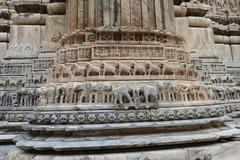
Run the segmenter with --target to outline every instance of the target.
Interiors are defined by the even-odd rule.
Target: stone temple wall
[[[240,133],[239,127],[240,95],[240,0],[0,0],[0,143],[12,150],[0,149],[1,155],[7,159],[76,159],[119,159],[123,160],[142,159],[155,159],[212,160],[238,160],[240,154],[238,150]],[[67,151],[66,155],[60,153]]]

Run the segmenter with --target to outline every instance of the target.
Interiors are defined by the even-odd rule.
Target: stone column
[[[103,0],[103,22],[104,26],[106,26],[110,25],[110,0]]]
[[[46,21],[46,35],[43,42],[43,51],[46,52],[53,52],[59,49],[60,49],[61,46],[59,40],[60,36],[67,32],[68,27],[66,21],[66,3],[64,2],[57,2],[57,1],[53,3],[49,3],[47,6],[48,15]]]
[[[131,14],[131,26],[136,27],[142,27],[142,13],[141,0],[130,0]]]
[[[85,23],[84,23],[86,18],[83,16],[85,16],[84,13],[84,2],[85,4],[84,0],[78,0],[78,28],[81,29],[85,28]]]
[[[103,0],[96,0],[95,3],[94,11],[95,15],[95,25],[96,27],[101,26],[103,26],[104,22],[103,24]]]
[[[67,3],[67,20],[68,28],[68,32],[72,32],[74,30],[78,28],[78,0],[68,0]]]
[[[114,9],[115,15],[114,13],[115,17],[115,26],[120,26],[121,24],[121,2],[125,0],[115,0]]]
[[[165,28],[163,12],[164,12],[163,7],[163,0],[155,0],[155,11],[156,25],[156,29],[161,30],[164,28]]]
[[[95,0],[88,0],[88,27],[95,27],[95,15],[94,11],[95,5]]]
[[[130,26],[130,0],[123,0],[121,3],[121,25],[124,26]]]
[[[175,27],[174,12],[174,5],[173,0],[163,0],[163,7],[164,15],[165,27],[166,31],[173,32],[175,32]]]

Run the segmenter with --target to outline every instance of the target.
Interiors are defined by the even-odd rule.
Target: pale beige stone
[[[8,42],[9,40],[9,34],[8,33],[0,32],[0,42]]]
[[[177,6],[175,5],[174,7],[175,17],[184,17],[185,16],[187,12],[187,8],[183,6]]]
[[[42,25],[46,24],[46,19],[47,15],[39,14],[30,14],[24,13],[22,14],[13,14],[12,17],[14,23],[18,25]]]
[[[211,20],[207,18],[201,17],[188,17],[189,25],[191,27],[201,27],[206,28],[210,26],[211,22]]]
[[[1,23],[0,44],[0,119],[1,135],[1,141],[14,141],[18,147],[25,150],[16,149],[9,152],[7,159],[12,160],[20,159],[45,160],[65,160],[69,159],[92,160],[156,160],[160,159],[169,160],[232,160],[239,159],[239,125],[236,119],[231,119],[229,112],[239,111],[240,88],[239,67],[240,53],[239,26],[236,22],[239,18],[238,11],[239,5],[233,0],[228,1],[196,0],[180,4],[180,0],[69,0],[65,2],[44,0],[15,0],[11,1],[0,1]],[[21,128],[26,132],[17,132],[11,135],[12,128]],[[170,149],[180,144],[193,147]],[[83,151],[87,149],[98,151],[89,155]],[[196,147],[201,141],[209,144],[201,147]],[[0,148],[0,155],[5,156],[7,151]],[[11,11],[13,21],[6,18]],[[60,154],[60,152],[74,150],[68,154]],[[42,11],[34,10],[30,7],[42,8]],[[30,12],[28,13],[15,13],[13,4],[18,12]],[[223,139],[227,143],[216,143]],[[16,133],[24,136],[16,138]],[[6,30],[10,25],[10,33]],[[25,152],[31,148],[33,152]],[[6,121],[15,121],[10,124]],[[105,154],[101,154],[104,148]],[[42,151],[49,153],[44,155]],[[160,146],[164,148],[158,150]]]
[[[230,38],[228,36],[214,35],[214,39],[215,43],[228,44],[230,43]]]
[[[61,3],[57,2],[59,3],[49,3],[47,6],[47,10],[49,15],[64,15],[66,12],[66,3],[60,2]]]
[[[216,52],[218,57],[226,64],[231,64],[233,61],[233,59],[230,45],[226,44],[218,44],[214,45],[216,46]]]

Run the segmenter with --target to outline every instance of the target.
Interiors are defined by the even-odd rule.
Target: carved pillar
[[[85,28],[85,24],[84,21],[85,23],[84,7],[86,2],[83,1],[85,0],[78,0],[78,28],[81,29]]]
[[[131,13],[130,18],[131,16],[131,26],[136,27],[142,27],[142,14],[141,10],[142,10],[141,4],[141,0],[130,0]]]
[[[115,15],[114,13],[115,17],[115,26],[120,26],[121,24],[121,0],[115,0],[114,9]]]
[[[148,18],[150,18],[148,14],[149,13],[148,8],[148,2],[149,0],[142,0],[142,14],[143,28],[149,28],[150,26],[150,19]],[[151,17],[151,19],[153,18],[155,17]],[[151,1],[153,0],[150,0]]]
[[[175,27],[174,12],[174,7],[173,0],[163,0],[163,9],[164,15],[165,27],[164,27],[167,31],[171,32],[175,32]]]
[[[104,26],[106,26],[110,25],[110,0],[103,0],[103,22]]]
[[[94,11],[95,5],[95,0],[88,0],[88,27],[95,27],[95,15]]]
[[[130,0],[123,0],[121,3],[121,25],[124,26],[130,26]]]
[[[78,28],[78,0],[68,0],[67,5],[67,24],[68,32],[72,32],[74,30]]]
[[[94,9],[95,17],[95,24],[96,28],[98,26],[103,26],[103,0],[95,0],[95,5]]]
[[[155,11],[156,25],[156,29],[161,30],[163,29],[165,25],[163,13],[163,0],[157,0],[153,1],[155,2]]]

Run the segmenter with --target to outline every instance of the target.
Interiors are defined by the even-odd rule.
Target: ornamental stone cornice
[[[201,17],[205,15],[210,9],[211,7],[208,5],[201,3],[198,1],[192,1],[190,2],[185,2],[181,4],[181,5],[186,7],[187,9],[187,16],[197,16]]]

